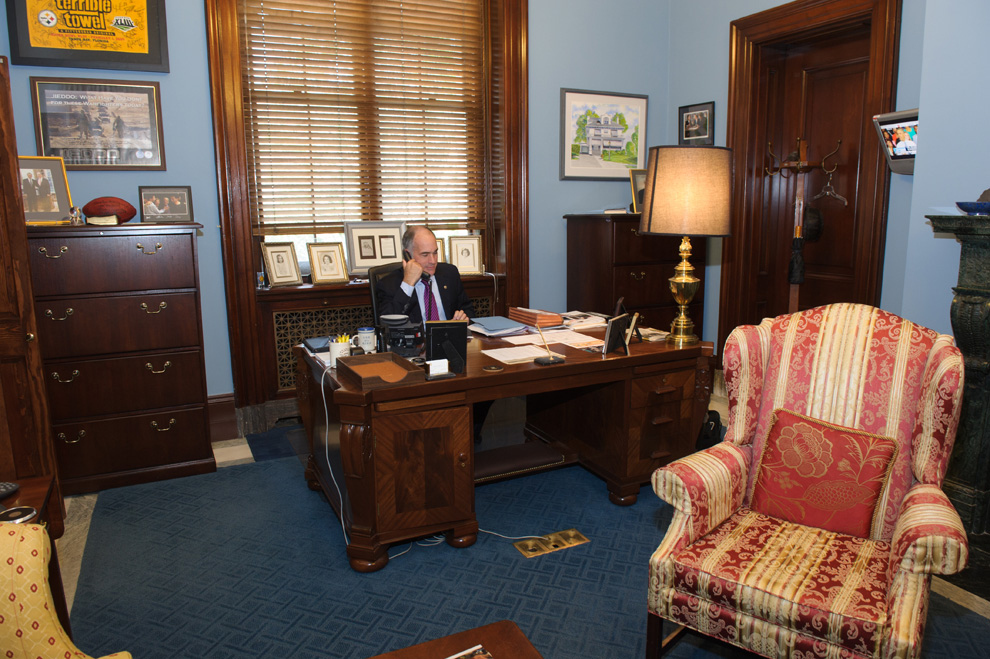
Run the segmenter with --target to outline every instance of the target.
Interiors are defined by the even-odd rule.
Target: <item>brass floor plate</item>
[[[575,529],[570,529],[553,533],[537,538],[529,538],[512,543],[516,549],[527,558],[544,555],[553,552],[589,542],[588,538]]]

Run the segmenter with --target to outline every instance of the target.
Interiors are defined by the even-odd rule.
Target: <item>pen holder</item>
[[[329,344],[330,366],[332,368],[336,368],[337,364],[337,358],[342,357],[346,357],[351,355],[351,344],[349,341],[344,343],[332,342]]]

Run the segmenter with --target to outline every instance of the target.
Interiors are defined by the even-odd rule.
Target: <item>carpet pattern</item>
[[[93,656],[127,649],[140,659],[230,657],[335,657],[359,659],[503,619],[514,620],[545,658],[643,657],[645,638],[647,560],[670,520],[670,509],[645,487],[636,506],[619,508],[608,502],[604,483],[578,466],[478,487],[475,505],[480,527],[507,535],[543,534],[575,527],[592,542],[537,558],[523,558],[508,540],[483,533],[471,549],[413,545],[408,553],[397,556],[408,544],[392,547],[390,563],[380,572],[359,575],[348,567],[340,525],[320,493],[308,490],[298,458],[282,458],[226,468],[210,474],[102,491],[94,512],[72,613],[75,643]],[[982,656],[990,621],[933,593],[924,656],[963,659]],[[668,657],[739,657],[751,655],[697,636],[687,636]]]

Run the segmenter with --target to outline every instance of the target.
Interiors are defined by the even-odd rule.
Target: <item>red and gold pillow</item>
[[[856,429],[830,424],[783,409],[776,409],[773,414],[756,474],[751,506],[753,510],[799,524],[869,539],[874,517],[881,514],[880,500],[887,483],[898,447],[895,440]]]

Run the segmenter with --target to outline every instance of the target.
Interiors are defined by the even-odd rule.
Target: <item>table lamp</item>
[[[675,275],[669,279],[671,291],[680,311],[672,324],[668,342],[680,347],[697,343],[699,339],[694,333],[694,324],[687,314],[687,309],[697,290],[700,280],[693,275],[694,267],[688,262],[692,251],[689,237],[728,236],[730,231],[731,183],[731,150],[724,147],[678,146],[657,146],[649,148],[640,227],[640,234],[683,236],[679,249],[681,261],[675,268]]]

